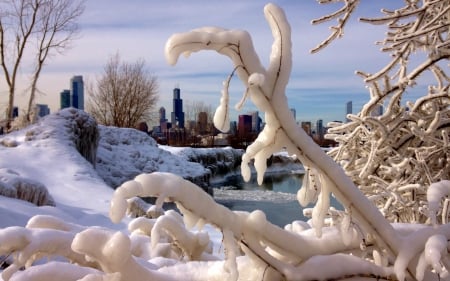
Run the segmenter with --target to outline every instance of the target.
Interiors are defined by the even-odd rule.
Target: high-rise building
[[[43,117],[50,114],[50,110],[47,104],[36,104],[38,116],[41,117]]]
[[[164,107],[160,107],[159,112],[159,118],[161,124],[161,122],[165,122],[167,121],[166,116],[166,111]]]
[[[250,133],[251,133],[252,129],[252,117],[253,116],[244,114],[238,116],[238,133],[240,136],[244,136]]]
[[[71,102],[70,91],[71,90],[65,89],[60,93],[60,109],[62,109],[67,108],[71,106]]]
[[[76,75],[78,76],[73,76],[70,81],[71,91],[71,104],[74,108],[78,108],[79,109],[84,110],[84,86],[83,77],[80,75]]]
[[[316,133],[319,140],[323,140],[324,136],[324,133],[323,120],[320,119],[316,121]]]
[[[229,133],[232,135],[236,135],[237,131],[237,122],[235,121],[230,121],[230,128]]]
[[[353,108],[352,101],[348,101],[346,104],[346,115],[354,113],[353,112]],[[350,118],[349,120],[346,116],[346,121],[349,122],[350,120]]]
[[[295,108],[291,108],[290,110],[293,116],[294,120],[296,120],[296,109]]]
[[[208,126],[208,116],[207,112],[202,111],[204,112],[198,112],[197,125],[198,131],[200,134],[204,134],[207,132]]]
[[[261,123],[262,121],[260,117],[259,116],[259,112],[257,111],[255,111],[251,113],[252,121],[252,132],[256,132],[259,133],[261,129]]]
[[[183,128],[184,128],[184,118],[183,105],[183,101],[180,96],[180,89],[178,88],[174,88],[173,93],[173,110],[171,114],[171,119],[172,127]]]
[[[312,135],[311,122],[309,121],[303,121],[302,123],[301,121],[301,126],[306,133],[310,136]]]

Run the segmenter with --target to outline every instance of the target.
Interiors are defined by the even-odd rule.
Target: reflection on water
[[[256,177],[254,177],[248,182],[244,182],[240,175],[227,178],[227,181],[215,186],[217,188],[214,192],[214,196],[216,201],[232,210],[239,211],[246,211],[251,212],[258,209],[264,211],[268,220],[281,227],[295,220],[309,220],[303,214],[303,209],[296,199],[296,194],[302,183],[303,174],[288,174],[281,175],[266,175],[263,183],[260,187],[256,181]],[[331,199],[331,205],[338,209],[343,209],[333,196]],[[312,204],[307,207],[313,207]]]
[[[270,191],[296,194],[302,183],[303,174],[273,174],[271,175],[266,175],[263,182],[261,186],[258,185],[256,178],[257,177],[253,175],[249,182],[244,182],[241,175],[239,175],[228,177],[226,181],[221,183],[220,186],[227,187],[232,187],[232,189],[241,190],[263,190]]]

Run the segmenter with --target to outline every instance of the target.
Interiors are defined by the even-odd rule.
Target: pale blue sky
[[[172,89],[178,84],[181,89],[181,95],[185,103],[191,101],[202,101],[217,106],[219,102],[222,83],[232,71],[232,65],[228,58],[212,52],[195,53],[188,59],[182,57],[176,66],[169,66],[164,57],[164,46],[166,41],[173,33],[184,32],[203,26],[218,26],[231,29],[243,29],[249,31],[252,36],[254,44],[262,62],[268,62],[273,37],[262,12],[266,1],[170,0],[166,1],[146,0],[87,0],[85,12],[80,20],[82,31],[72,49],[49,60],[39,84],[39,89],[45,94],[38,98],[38,103],[48,103],[53,111],[59,109],[59,94],[63,88],[69,88],[69,80],[74,75],[83,75],[85,81],[92,81],[102,73],[102,69],[110,56],[118,51],[127,62],[141,58],[145,60],[151,72],[158,77],[160,101],[156,107],[165,106],[167,112],[171,112]],[[379,47],[373,43],[383,38],[384,28],[357,22],[357,16],[376,16],[383,4],[394,5],[401,5],[403,1],[362,1],[358,11],[348,24],[344,38],[337,41],[330,47],[317,54],[311,55],[308,51],[329,34],[328,28],[334,21],[318,26],[312,26],[309,21],[339,7],[318,5],[315,0],[279,0],[274,2],[283,8],[291,25],[293,48],[293,66],[291,78],[287,90],[289,105],[297,111],[297,120],[302,121],[322,119],[326,122],[345,119],[345,103],[352,99],[355,112],[368,100],[368,93],[361,79],[354,74],[355,70],[373,72],[381,68],[388,60],[388,56],[378,52]],[[230,103],[233,107],[241,97],[244,89],[240,81],[236,77],[231,83],[230,91],[231,95]],[[254,109],[248,100],[240,113],[245,113]],[[22,107],[24,94],[20,94],[18,104]],[[5,92],[4,85],[0,84],[1,91]],[[21,74],[26,77],[26,67]]]

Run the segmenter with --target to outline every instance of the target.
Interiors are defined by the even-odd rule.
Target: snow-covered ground
[[[141,169],[146,172],[161,171],[174,173],[182,176],[191,177],[204,174],[206,170],[199,164],[190,162],[157,147],[156,143],[144,133],[130,129],[122,129],[100,126],[100,139],[97,157],[97,169],[78,152],[75,143],[76,124],[89,117],[86,113],[72,109],[67,109],[43,118],[36,124],[21,130],[0,137],[0,229],[12,226],[25,226],[31,217],[38,215],[49,215],[61,219],[65,222],[86,226],[100,226],[115,230],[126,231],[128,220],[115,224],[111,222],[108,214],[111,200],[114,190],[111,186],[117,185],[139,173]],[[40,206],[26,201],[14,198],[16,195],[23,198],[46,197],[49,204]],[[221,235],[209,227],[210,236],[220,242]],[[1,253],[2,246],[0,245],[0,257],[6,253]],[[0,236],[0,244],[5,243]]]
[[[93,125],[89,116],[82,111],[67,109],[40,120],[37,124],[16,132],[0,137],[0,227],[0,281],[35,280],[57,281],[180,280],[273,280],[281,279],[280,273],[253,259],[253,254],[240,256],[234,236],[241,231],[242,235],[255,235],[264,245],[280,238],[281,242],[293,247],[295,252],[316,251],[324,254],[313,256],[293,269],[312,278],[324,280],[349,274],[365,274],[369,272],[370,276],[391,276],[405,272],[408,256],[397,260],[401,265],[397,268],[378,266],[352,255],[336,254],[339,250],[361,252],[360,237],[353,232],[342,234],[333,226],[323,228],[321,238],[317,237],[309,224],[303,221],[293,221],[283,230],[267,222],[265,214],[259,211],[251,212],[255,202],[264,201],[275,206],[286,201],[294,202],[296,196],[292,194],[223,190],[216,192],[217,200],[226,204],[237,198],[249,203],[245,212],[232,212],[223,206],[216,204],[209,194],[182,178],[203,174],[205,170],[202,165],[190,162],[176,155],[180,150],[160,149],[145,135],[134,130],[100,127],[99,149],[93,158],[88,141],[79,138],[80,132],[86,130],[94,141],[96,136],[88,127]],[[182,203],[184,218],[172,210],[157,219],[123,217],[126,207],[132,202],[147,209],[147,214],[161,213],[158,201],[153,207],[139,201],[125,200],[140,195],[157,196]],[[407,246],[412,241],[424,240],[429,231],[424,226],[394,225],[396,231],[406,237],[401,250],[407,255],[416,253]],[[447,247],[447,239],[442,235],[435,235],[429,239],[432,248]],[[436,192],[431,206],[436,209],[444,191],[449,190],[444,182],[435,188]],[[131,181],[122,182],[140,170],[160,172],[139,176]],[[58,256],[55,261],[39,259],[41,255]],[[424,235],[405,235],[424,228]],[[116,190],[105,182],[121,184]],[[432,280],[433,273],[426,272],[425,280]],[[65,257],[76,263],[67,263],[60,257]],[[5,268],[14,258],[16,263]],[[244,243],[256,241],[249,237]],[[36,258],[38,263],[28,268]],[[322,264],[333,264],[325,269]],[[278,211],[277,215],[287,216]],[[205,217],[197,217],[201,212]],[[28,269],[20,270],[24,265]],[[96,164],[97,168],[87,158]]]
[[[129,218],[117,224],[111,222],[108,212],[115,187],[141,173],[158,171],[169,172],[185,177],[200,177],[208,171],[200,164],[187,161],[181,154],[186,153],[188,149],[165,147],[161,150],[154,141],[145,134],[136,130],[99,126],[100,137],[95,167],[81,155],[76,146],[76,134],[81,120],[90,119],[84,112],[72,109],[67,109],[41,119],[37,124],[9,134],[0,136],[0,194],[8,196],[0,196],[0,229],[15,226],[26,226],[30,218],[37,215],[47,215],[62,219],[65,222],[85,226],[100,226],[115,230],[126,231]],[[272,192],[259,192],[261,200],[272,200],[276,203],[280,200],[295,200],[295,195],[281,194],[277,197],[267,198]],[[215,250],[219,251],[222,235],[210,226],[205,226],[214,244]],[[226,192],[222,191],[217,194],[222,199],[226,196],[233,196],[233,191]],[[34,199],[33,203],[14,198],[16,195],[26,199],[40,198],[40,203]],[[236,198],[245,199],[239,195],[235,195]],[[248,196],[253,200],[257,197]],[[0,250],[0,257],[4,254]]]
[[[75,147],[73,139],[73,132],[70,128],[70,124],[75,121],[76,115],[69,111],[64,111],[49,116],[37,124],[25,129],[0,137],[0,182],[5,186],[10,186],[14,181],[18,182],[32,180],[45,186],[57,206],[42,206],[38,207],[33,204],[20,200],[0,196],[0,227],[15,225],[24,226],[31,216],[39,214],[53,214],[66,220],[88,225],[94,224],[113,226],[107,216],[109,207],[109,203],[113,190],[103,181],[94,168],[86,159],[82,157]],[[119,228],[124,227],[119,225],[114,227]]]

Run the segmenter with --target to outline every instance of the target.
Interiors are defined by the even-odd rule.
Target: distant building
[[[198,115],[197,122],[197,126],[199,134],[201,134],[201,135],[206,133],[208,128],[208,116],[207,112],[199,112]]]
[[[252,117],[251,115],[247,115],[243,114],[245,115],[239,115],[238,118],[238,133],[241,137],[242,136],[246,135],[252,132]]]
[[[346,104],[346,115],[354,113],[353,112],[353,108],[352,101],[348,101]],[[346,122],[349,122],[350,120],[350,118],[349,120],[346,116]]]
[[[15,107],[14,105],[12,113],[12,117],[13,119],[19,116],[19,109],[16,105]]]
[[[238,134],[237,133],[237,122],[235,121],[230,121],[230,127],[229,134],[234,135]]]
[[[50,114],[50,110],[47,104],[36,104],[37,112],[37,113],[39,117],[43,117]]]
[[[325,131],[324,128],[323,124],[323,120],[319,119],[318,121],[317,119],[316,126],[316,133],[319,140],[323,140]]]
[[[60,94],[60,109],[62,109],[67,108],[71,106],[71,97],[70,90],[66,89],[64,89]]]
[[[259,116],[259,112],[257,111],[253,112],[251,114],[252,121],[251,119],[252,125],[252,129],[251,127],[252,132],[256,132],[259,133],[261,129],[261,126],[262,120]]]
[[[77,108],[81,110],[84,110],[84,86],[83,77],[80,75],[76,75],[78,76],[73,76],[70,81],[71,93],[71,106],[75,108]]]
[[[290,110],[293,116],[294,120],[296,120],[296,109],[295,108],[291,108]]]
[[[312,133],[311,122],[309,121],[303,121],[305,122],[301,122],[301,126],[304,131],[310,136],[312,135]]]
[[[171,119],[172,127],[183,128],[184,128],[184,118],[183,105],[183,101],[180,96],[180,89],[178,88],[174,88],[173,93],[173,110],[171,114]]]
[[[164,107],[160,107],[159,112],[159,119],[160,123],[165,122],[167,122],[166,115],[166,111]]]

